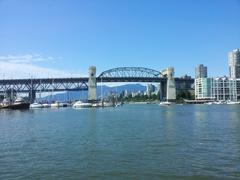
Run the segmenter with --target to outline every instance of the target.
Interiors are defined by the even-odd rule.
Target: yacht
[[[8,100],[4,101],[3,100],[2,107],[4,109],[13,109],[11,110],[20,109],[29,109],[30,105],[31,104],[27,102],[22,98],[18,98],[12,103],[9,101]]]
[[[30,108],[41,108],[45,107],[41,104],[36,102],[32,104],[30,104]]]
[[[85,102],[79,101],[78,101],[73,104],[73,108],[87,108],[92,107],[92,103]]]

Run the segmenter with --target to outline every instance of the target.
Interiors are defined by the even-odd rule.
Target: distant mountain
[[[104,98],[112,93],[116,93],[120,94],[121,92],[126,90],[129,92],[146,91],[146,86],[144,86],[140,84],[127,84],[125,85],[117,86],[113,87],[105,86],[107,85],[99,86],[97,88],[97,96],[100,100],[101,96],[101,91],[103,95]],[[88,92],[86,91],[75,91],[71,92],[65,92],[47,96],[37,100],[44,101],[64,101],[68,100],[68,99],[72,101],[75,100],[86,100],[88,96]]]

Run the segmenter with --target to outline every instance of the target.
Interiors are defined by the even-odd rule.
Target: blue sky
[[[176,75],[180,76],[186,74],[194,76],[194,69],[196,65],[202,63],[207,65],[211,76],[220,76],[228,74],[227,55],[230,50],[240,47],[240,0],[203,0],[199,1],[187,0],[102,0],[43,0],[39,1],[29,0],[0,0],[0,75],[18,69],[19,76],[23,75],[19,72],[27,66],[29,74],[39,71],[36,76],[42,73],[51,73],[51,69],[54,73],[79,74],[87,74],[88,65],[96,65],[98,73],[111,68],[123,66],[142,66],[154,69],[161,70],[169,66],[174,66]],[[17,75],[12,73],[11,76]]]

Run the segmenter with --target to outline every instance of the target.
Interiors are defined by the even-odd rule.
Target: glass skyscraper
[[[233,78],[240,78],[240,49],[236,49],[230,52],[229,53],[229,69],[230,77]]]
[[[207,78],[207,67],[202,64],[198,65],[195,69],[195,76],[196,80],[198,78]]]

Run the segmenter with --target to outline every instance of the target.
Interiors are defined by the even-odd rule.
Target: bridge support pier
[[[166,71],[167,75],[167,95],[166,100],[170,102],[172,102],[176,101],[176,88],[174,76],[174,68],[172,67],[169,68],[168,67]]]
[[[94,66],[90,66],[89,69],[89,73],[88,88],[88,101],[93,101],[97,100],[96,90],[97,86],[96,75],[96,67]]]
[[[159,100],[162,101],[163,101],[163,96],[164,98],[163,94],[164,90],[163,89],[163,83],[160,82],[159,87]]]

